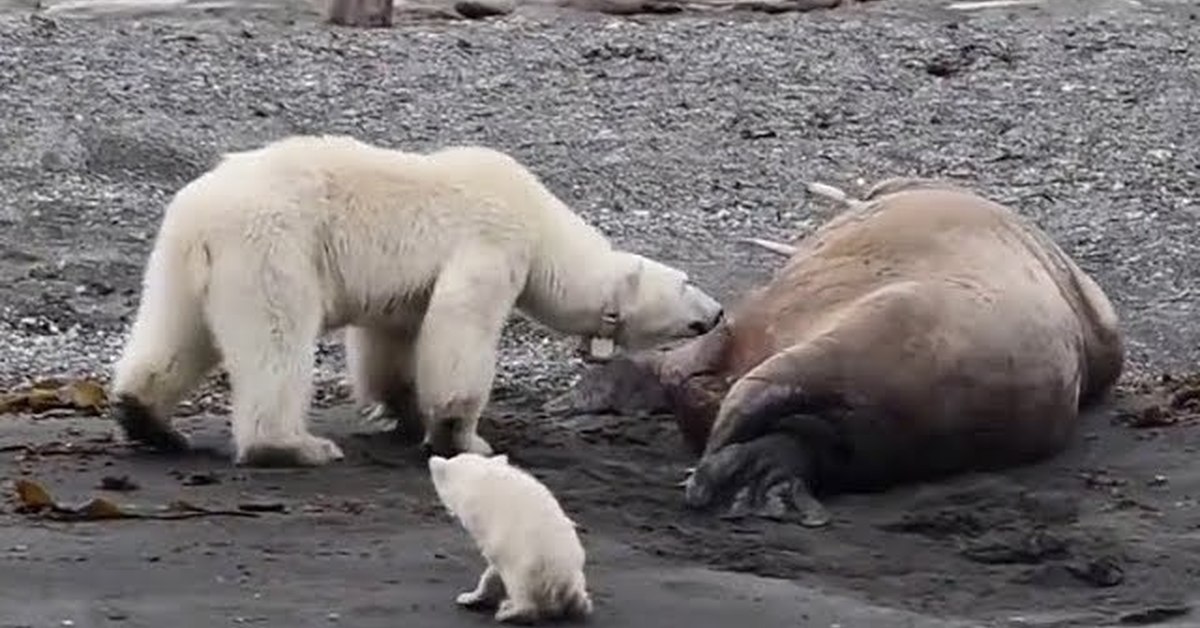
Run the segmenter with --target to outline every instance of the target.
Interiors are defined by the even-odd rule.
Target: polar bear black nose
[[[706,333],[718,325],[723,318],[724,314],[722,309],[709,321],[695,321],[688,326],[690,330],[698,335]]]

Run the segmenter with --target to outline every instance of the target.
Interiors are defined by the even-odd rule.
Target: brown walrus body
[[[731,511],[776,516],[795,510],[811,526],[828,517],[810,492],[864,491],[950,473],[1023,464],[1062,450],[1074,429],[1081,406],[1104,394],[1120,375],[1125,351],[1113,306],[1098,286],[1043,232],[1005,207],[963,190],[927,181],[898,180],[881,183],[862,201],[844,199],[846,210],[795,246],[757,241],[790,258],[769,283],[749,293],[720,327],[697,339],[645,358],[690,444],[702,457],[687,484],[687,504],[700,509],[732,504]]]

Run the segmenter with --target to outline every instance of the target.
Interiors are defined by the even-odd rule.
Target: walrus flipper
[[[829,523],[830,514],[810,492],[807,478],[812,467],[806,445],[792,435],[784,433],[772,433],[747,442],[735,443],[703,458],[685,483],[685,502],[688,507],[700,510],[711,510],[728,505],[723,516],[732,518],[752,516],[781,520],[794,519],[807,527],[818,527]]]
[[[804,366],[825,358],[820,345],[810,343],[776,354],[738,381],[725,398],[699,464],[685,484],[685,501],[690,508],[709,510],[729,504],[726,516],[752,515],[778,519],[796,515],[802,525],[819,526],[828,522],[829,514],[811,492],[821,464],[837,449],[841,440],[836,428],[838,416],[844,408],[837,398],[811,394],[804,388]]]

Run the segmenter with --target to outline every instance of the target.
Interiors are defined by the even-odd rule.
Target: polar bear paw
[[[465,450],[468,453],[477,454],[483,456],[491,456],[494,452],[494,450],[486,440],[477,434],[472,434],[468,445]]]
[[[187,437],[156,416],[149,408],[131,395],[120,395],[112,408],[112,417],[120,425],[129,441],[144,445],[155,450],[175,453],[187,451],[190,445]]]
[[[461,453],[472,453],[487,457],[494,454],[494,450],[488,442],[477,434],[472,433],[469,436],[465,434],[455,438],[452,446],[435,447],[434,440],[427,435],[420,446],[425,453],[447,457],[452,457]]]
[[[238,456],[235,462],[238,466],[257,467],[313,467],[322,466],[345,458],[341,447],[329,439],[307,434],[283,442],[265,443],[257,443],[247,446]]]
[[[386,404],[379,402],[376,402],[365,405],[359,409],[359,414],[364,424],[373,429],[390,430],[395,429],[399,424],[398,418],[389,412]]]

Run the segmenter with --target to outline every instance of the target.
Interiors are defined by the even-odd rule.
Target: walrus
[[[1082,409],[1107,394],[1122,372],[1125,348],[1115,309],[1102,289],[1043,231],[1008,207],[947,181],[908,178],[883,180],[858,200],[831,186],[811,183],[809,191],[837,202],[841,211],[808,236],[791,243],[759,239],[748,240],[788,259],[766,284],[749,291],[716,328],[692,340],[652,351],[621,356],[589,373],[567,395],[550,403],[551,409],[664,408],[672,411],[685,441],[700,459],[683,484],[687,507],[737,516],[792,518],[807,526],[823,525],[830,517],[820,500],[826,494],[881,491],[896,485],[970,471],[1019,466],[1049,457],[1067,446]]]

